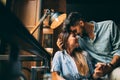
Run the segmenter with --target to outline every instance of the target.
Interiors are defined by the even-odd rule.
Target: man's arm
[[[110,23],[112,24],[112,27],[110,28],[111,30],[110,29],[111,35],[112,49],[113,50],[112,53],[114,54],[112,59],[110,63],[110,64],[113,68],[113,69],[119,66],[120,66],[120,30],[116,24],[115,23],[115,22]]]
[[[97,62],[96,67],[94,71],[94,76],[93,74],[94,77],[99,78],[109,73],[114,69],[119,66],[120,66],[120,56],[116,55],[114,55],[112,60],[110,61],[112,62],[105,64],[107,63],[98,63]]]
[[[114,55],[114,56],[111,62],[110,61],[110,66],[114,68],[113,69],[119,66],[120,66],[120,56],[116,55]]]

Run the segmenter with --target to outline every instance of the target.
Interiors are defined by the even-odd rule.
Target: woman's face
[[[79,46],[78,40],[78,36],[77,38],[76,34],[72,33],[71,32],[68,38],[68,46],[69,48],[73,48],[74,50],[74,48]]]

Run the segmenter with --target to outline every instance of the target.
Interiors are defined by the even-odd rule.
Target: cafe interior
[[[120,9],[119,11],[120,4],[119,0],[0,0],[0,80],[51,80],[51,73],[50,75],[51,63],[52,59],[56,51],[60,50],[59,49],[56,44],[57,38],[58,38],[58,34],[62,31],[62,27],[63,23],[67,16],[70,12],[75,11],[80,12],[86,16],[88,20],[92,21],[93,20],[97,21],[108,20],[114,20],[119,27],[120,25]]]

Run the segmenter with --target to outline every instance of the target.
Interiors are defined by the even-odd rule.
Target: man
[[[96,79],[105,76],[107,74],[109,74],[109,75],[110,80],[120,80],[120,77],[116,78],[117,75],[115,75],[116,73],[119,74],[120,72],[120,40],[120,34],[119,30],[117,26],[112,20],[108,20],[100,22],[97,22],[97,23],[93,21],[89,22],[87,22],[83,16],[79,13],[77,12],[73,12],[69,14],[68,17],[64,23],[64,27],[63,29],[69,32],[71,31],[75,33],[80,36],[79,39],[79,43],[81,48],[85,50],[90,54],[92,61],[95,66],[94,75],[92,75],[96,77]],[[57,44],[60,49],[62,45],[62,42],[58,38]],[[110,74],[108,73],[112,73]]]

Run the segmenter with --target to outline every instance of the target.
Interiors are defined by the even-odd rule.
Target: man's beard
[[[85,30],[81,32],[83,33],[81,34],[79,34],[81,38],[88,37],[88,35],[86,31]]]

